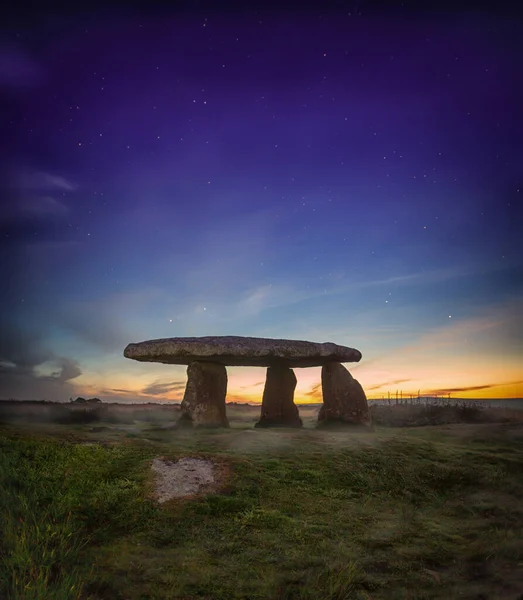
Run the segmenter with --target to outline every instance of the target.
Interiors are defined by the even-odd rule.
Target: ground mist
[[[371,433],[314,430],[316,408],[299,409],[306,427],[301,430],[253,430],[260,407],[229,407],[230,430],[176,431],[172,427],[177,411],[163,413],[163,419],[101,419],[86,424],[15,419],[0,426],[0,598],[20,600],[271,599],[286,599],[515,598],[523,591],[523,473],[523,427],[520,420],[504,418],[499,423],[448,423],[418,427],[386,427],[378,423]],[[166,503],[161,508],[155,501],[150,461],[159,455],[173,460],[190,455],[211,458],[228,466],[223,488],[214,494]]]

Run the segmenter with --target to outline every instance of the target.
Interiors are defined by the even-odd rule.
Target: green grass
[[[241,423],[227,431],[167,431],[142,424],[138,437],[110,428],[92,433],[88,427],[10,425],[0,429],[0,598],[23,600],[91,599],[96,600],[224,599],[313,600],[463,598],[517,598],[523,587],[523,431],[521,424],[402,430],[382,429],[367,434],[302,430],[252,430]],[[228,465],[230,476],[220,493],[160,506],[150,499],[149,461],[158,455],[173,459],[190,455],[213,457]]]

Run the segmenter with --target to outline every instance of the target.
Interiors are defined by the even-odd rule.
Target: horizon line
[[[480,398],[453,397],[433,395],[419,395],[421,396],[397,397],[389,397],[367,398],[368,402],[376,401],[395,402],[408,403],[409,400],[438,400],[443,401],[447,400],[454,401],[493,401],[516,400],[523,400],[523,397],[496,397],[488,398],[484,397]],[[167,399],[161,400],[155,400],[117,401],[105,401],[100,399],[94,404],[181,404],[181,400],[171,400]],[[36,399],[0,398],[0,402],[35,402],[65,404],[75,404],[75,401],[66,400],[62,401],[58,400]],[[262,401],[247,401],[241,402],[236,400],[226,401],[226,404],[233,404],[261,406]],[[302,406],[323,405],[322,401],[318,402],[294,402],[294,404]],[[89,403],[88,397],[85,402]]]

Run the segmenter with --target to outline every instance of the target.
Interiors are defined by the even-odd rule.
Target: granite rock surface
[[[227,366],[260,366],[264,367],[283,366],[288,368],[322,366],[332,363],[357,362],[361,360],[361,353],[356,349],[331,343],[320,343],[298,340],[263,338],[236,336],[210,336],[208,337],[185,337],[158,339],[129,344],[124,351],[124,356],[138,361],[188,365],[195,361],[201,361],[217,363]]]

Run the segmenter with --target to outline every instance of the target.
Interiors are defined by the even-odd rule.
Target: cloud
[[[424,353],[432,353],[436,350],[441,353],[446,348],[450,352],[455,351],[458,344],[468,343],[469,349],[474,349],[474,344],[488,342],[493,350],[495,346],[499,349],[514,332],[519,336],[523,331],[523,314],[511,313],[511,302],[496,306],[490,306],[483,309],[481,313],[461,321],[454,320],[445,327],[438,328],[420,337],[417,343],[404,347],[400,349],[401,356]]]
[[[405,379],[401,379],[391,380],[379,383],[380,384],[374,384],[366,387],[367,390],[373,390],[378,389],[385,386],[395,385],[407,382],[412,380],[407,378]]]
[[[233,318],[257,316],[266,310],[289,306],[316,299],[347,295],[359,291],[381,287],[388,287],[396,284],[425,286],[430,283],[444,282],[454,278],[461,277],[474,273],[480,267],[468,266],[460,266],[449,268],[435,269],[431,271],[424,271],[385,278],[359,281],[350,280],[336,285],[330,285],[328,281],[313,288],[304,282],[300,285],[294,285],[286,283],[270,283],[251,287],[242,293],[232,312]],[[486,266],[482,266],[480,270],[484,270]],[[341,277],[336,277],[338,282]]]
[[[57,308],[49,307],[49,318],[55,327],[69,331],[76,337],[90,345],[105,351],[121,351],[134,337],[131,327],[126,324],[133,321],[136,313],[156,301],[164,294],[155,287],[136,291],[114,293],[108,296],[88,300],[71,302]]]
[[[6,360],[0,360],[0,370],[14,368],[16,367],[16,364],[14,362]]]
[[[30,333],[17,326],[5,314],[0,316],[0,362],[14,365],[19,368],[30,369],[36,366],[54,358],[54,354],[43,344],[43,332],[38,330],[34,330]]]
[[[495,388],[501,393],[501,386],[519,386],[520,364],[523,359],[521,341],[523,333],[523,312],[521,308],[521,298],[516,295],[498,303],[469,310],[467,317],[445,321],[444,325],[431,328],[423,334],[415,337],[413,342],[390,344],[390,350],[361,363],[350,370],[356,371],[366,390],[378,390],[392,384],[397,384],[406,375],[410,381],[405,387],[415,392],[419,388],[430,394],[464,393]]]
[[[313,385],[308,392],[305,392],[304,395],[316,398],[322,399],[322,386],[321,382],[318,383]]]
[[[77,388],[69,380],[63,381],[60,377],[40,376],[36,375],[32,372],[26,372],[19,367],[8,372],[0,369],[0,398],[7,399],[64,401],[68,398],[77,395]]]
[[[102,392],[109,393],[113,393],[115,392],[120,393],[126,395],[130,394],[134,394],[135,395],[137,393],[126,389],[118,388],[110,388],[101,390]]]
[[[432,389],[425,394],[429,395],[446,395],[455,393],[468,392],[472,391],[488,389],[497,387],[504,386],[518,385],[523,383],[523,380],[518,380],[516,381],[512,381],[500,383],[492,383],[480,385],[473,386],[453,387],[436,389]]]
[[[0,215],[0,224],[15,225],[19,222],[38,225],[38,221],[47,219],[48,218],[65,216],[69,211],[68,207],[57,199],[50,196],[32,196],[19,199],[10,206],[6,206]]]
[[[140,393],[147,395],[164,395],[172,391],[184,391],[186,386],[185,382],[155,382],[150,384],[142,389]]]
[[[158,290],[148,289],[135,292],[119,293],[89,301],[68,302],[64,305],[50,305],[42,308],[47,318],[31,323],[31,328],[24,327],[28,315],[19,311],[15,314],[5,311],[0,317],[0,397],[12,397],[22,399],[32,399],[45,398],[55,400],[77,395],[84,384],[76,381],[82,373],[81,367],[73,357],[64,357],[52,349],[51,341],[56,332],[68,332],[77,337],[75,341],[86,344],[85,351],[89,351],[89,346],[104,352],[122,351],[133,337],[126,325],[127,321],[134,322],[136,311],[158,298]],[[159,387],[149,389],[150,396],[162,393]],[[141,394],[128,392],[134,397]]]
[[[237,303],[237,311],[244,316],[256,315],[267,309],[288,304],[292,294],[295,293],[294,301],[298,301],[296,290],[292,290],[291,286],[267,284],[249,289],[241,300]]]
[[[252,389],[253,387],[257,387],[261,386],[265,384],[265,380],[254,383],[254,384],[251,385],[251,384],[243,386],[240,386],[239,389]]]
[[[163,394],[146,394],[142,391],[140,392],[119,388],[102,388],[87,386],[84,387],[85,391],[81,392],[83,396],[94,396],[98,397],[104,402],[115,402],[129,404],[146,403],[151,402],[155,403],[176,404],[180,402],[181,398],[173,399],[158,397]]]
[[[53,191],[70,192],[77,190],[77,185],[63,176],[53,173],[35,170],[27,167],[23,167],[15,170],[15,183],[18,188],[25,191],[42,191],[49,190]]]
[[[60,176],[47,173],[38,173],[37,176],[40,177],[41,187],[56,190],[69,191],[71,192],[76,190],[77,186],[70,181],[65,178]]]
[[[73,359],[62,357],[60,357],[55,360],[60,363],[60,370],[53,372],[50,378],[60,383],[63,383],[78,377],[83,373],[77,361]]]
[[[58,327],[71,333],[78,339],[101,350],[112,351],[123,348],[128,342],[129,336],[126,331],[116,305],[103,301],[77,301],[64,306],[57,307],[57,312],[50,317]]]
[[[3,43],[0,47],[0,87],[15,89],[21,89],[33,87],[41,81],[43,77],[43,72],[42,68],[30,54],[24,49],[20,45]]]
[[[171,315],[176,315],[178,335],[207,335],[211,324],[216,334],[223,332],[231,333],[231,328],[245,332],[254,326],[259,332],[259,324],[254,325],[254,320],[267,311],[283,310],[305,302],[344,303],[345,309],[348,301],[354,307],[359,305],[366,293],[379,293],[381,288],[392,286],[405,288],[443,283],[484,270],[486,265],[469,265],[406,273],[396,272],[390,276],[369,278],[363,272],[359,280],[339,273],[319,279],[308,273],[294,273],[284,278],[274,279],[273,263],[282,260],[277,256],[275,240],[277,235],[275,211],[261,211],[252,215],[238,214],[210,230],[205,228],[195,233],[190,259],[190,267],[177,274],[177,284],[173,289]],[[186,258],[174,253],[157,261],[153,267],[163,279],[181,257],[185,262]],[[151,218],[141,206],[141,212],[131,212],[129,218],[138,225]],[[286,315],[287,331],[300,315],[298,311],[290,319]],[[328,319],[327,312],[322,311],[322,319]],[[183,288],[183,297],[179,292]]]
[[[483,348],[489,348],[493,358],[510,354],[521,354],[521,339],[523,335],[523,311],[520,297],[513,296],[495,304],[470,309],[466,317],[448,319],[444,325],[435,327],[418,336],[413,343],[391,345],[389,350],[352,367],[363,372],[368,366],[377,364],[390,365],[400,363],[408,364],[420,360],[425,361],[436,354],[438,358],[446,357],[447,360],[457,355],[469,355],[482,352]]]
[[[141,401],[147,401],[149,398],[141,398],[139,392],[116,388],[94,388],[85,386],[79,390],[82,396],[92,396],[99,397],[104,402],[133,403],[137,403]]]
[[[15,326],[10,322],[0,322],[0,398],[13,398],[22,400],[33,399],[63,400],[75,394],[75,386],[70,382],[82,374],[82,370],[75,359],[58,356],[43,343],[43,333],[39,331],[28,333]],[[47,363],[58,366],[57,370],[48,375],[38,374],[38,369]]]
[[[25,208],[26,211],[31,212],[36,216],[57,216],[59,217],[64,216],[69,212],[69,208],[62,202],[51,196],[36,196],[33,200],[33,202],[28,202]]]
[[[242,309],[237,302],[237,298],[243,298],[247,290],[255,291],[254,281],[260,280],[259,274],[274,254],[272,243],[274,224],[274,211],[262,210],[252,214],[238,214],[223,221],[209,229],[203,227],[193,232],[191,242],[191,265],[183,272],[179,273],[174,295],[180,296],[174,302],[180,326],[191,335],[198,331],[201,326],[202,312],[205,306],[205,316],[213,315],[216,320],[237,319],[256,310],[256,307]],[[180,254],[174,253],[157,260],[155,267],[162,278],[173,269],[173,265],[180,261]],[[133,213],[130,218],[137,221],[147,219],[147,215]],[[177,294],[176,290],[184,289],[184,296]],[[255,299],[251,299],[251,304],[255,303]],[[241,316],[238,310],[243,310]]]
[[[55,241],[63,239],[64,233],[65,217],[71,212],[68,206],[62,199],[58,199],[56,195],[72,192],[77,187],[63,176],[16,165],[4,166],[0,174],[0,236],[2,244],[10,245],[28,242],[51,240]]]

